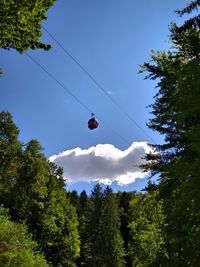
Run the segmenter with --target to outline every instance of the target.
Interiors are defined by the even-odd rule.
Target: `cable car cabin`
[[[93,114],[92,115],[92,116],[90,120],[88,122],[88,127],[91,131],[92,130],[97,128],[99,124],[95,118]]]

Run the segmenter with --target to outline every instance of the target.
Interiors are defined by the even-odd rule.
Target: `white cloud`
[[[110,185],[112,182],[116,182],[120,185],[126,185],[134,182],[138,178],[144,178],[148,174],[141,172],[137,165],[144,163],[144,159],[141,158],[147,153],[151,151],[151,149],[146,142],[135,142],[127,149],[122,151],[110,144],[99,144],[95,146],[85,149],[77,148],[65,151],[58,154],[50,157],[49,160],[56,163],[59,166],[63,167],[64,171],[64,176],[67,182],[73,183],[80,182],[91,182],[98,181],[102,183]]]

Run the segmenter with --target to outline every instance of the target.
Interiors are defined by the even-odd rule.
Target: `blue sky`
[[[48,11],[48,19],[42,24],[80,63],[103,87],[111,96],[144,131],[140,129],[123,114],[89,78],[63,51],[44,31],[41,39],[53,46],[50,52],[38,51],[27,51],[37,61],[90,109],[96,114],[100,122],[99,128],[93,131],[87,130],[87,122],[91,114],[76,101],[62,88],[36,65],[24,54],[22,55],[14,51],[0,51],[1,61],[1,67],[4,73],[0,80],[0,110],[8,110],[13,116],[15,122],[20,130],[20,140],[25,143],[32,139],[38,139],[44,148],[44,152],[47,157],[57,155],[61,152],[70,150],[74,153],[73,149],[78,148],[87,150],[93,147],[97,148],[99,144],[112,144],[114,148],[124,151],[133,146],[134,142],[151,142],[148,135],[156,142],[162,142],[162,137],[147,128],[146,123],[150,117],[149,110],[145,107],[152,103],[156,91],[153,82],[143,80],[144,75],[138,75],[139,64],[148,61],[151,49],[156,50],[164,50],[169,47],[168,38],[169,33],[168,26],[170,22],[175,21],[181,22],[173,11],[184,6],[189,2],[184,0],[178,1],[142,0],[138,1],[128,0],[100,0],[60,0]],[[72,188],[84,189],[84,181],[74,184]],[[79,169],[79,161],[75,167]]]

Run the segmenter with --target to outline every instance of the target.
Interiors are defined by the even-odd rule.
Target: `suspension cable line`
[[[43,25],[43,29],[60,47],[79,67],[94,83],[110,100],[121,112],[122,113],[135,125],[153,142],[155,143],[155,142],[151,136],[134,120],[120,104],[107,92],[104,88],[94,77],[94,76],[89,73],[86,69],[73,55],[59,42],[54,35],[52,35]]]
[[[41,69],[52,79],[61,87],[70,95],[85,109],[89,112],[92,113],[94,112],[85,104],[74,94],[65,86],[55,77],[46,69],[36,60],[29,54],[26,52],[25,51],[26,56],[32,61]],[[125,138],[114,129],[107,123],[103,120],[97,115],[97,118],[107,127],[121,139],[125,143],[130,147],[134,148],[137,153],[141,156],[144,156],[137,148],[133,147],[133,145]]]

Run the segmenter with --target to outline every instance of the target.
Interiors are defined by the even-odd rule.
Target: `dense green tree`
[[[102,246],[101,231],[100,222],[102,214],[103,197],[102,188],[100,184],[96,184],[93,189],[91,195],[91,204],[89,208],[87,220],[86,231],[86,243],[84,249],[85,262],[85,266],[90,267],[102,267]]]
[[[111,188],[107,186],[105,190],[104,191],[104,197],[102,213],[101,220],[101,232],[102,252],[101,250],[102,255],[102,259],[103,263],[102,266],[109,267],[121,267],[125,266],[125,261],[124,259],[125,255],[124,244],[120,231],[120,221],[118,204],[117,201],[115,193],[114,195]]]
[[[18,1],[10,0],[0,0],[0,33],[1,31],[0,39],[0,48],[7,49],[14,49],[21,53],[29,49],[29,48],[34,49],[41,48],[45,50],[49,50],[51,45],[47,45],[39,41],[41,34],[42,20],[46,19],[46,13],[51,6],[53,6],[56,0],[37,0],[33,1],[25,0]]]
[[[50,209],[48,210],[49,214],[44,217],[43,224],[44,222],[43,230],[47,229],[48,237],[45,232],[41,236],[41,238],[44,237],[44,241],[42,238],[41,240],[43,244],[44,251],[46,252],[47,258],[54,266],[61,266],[72,267],[76,266],[75,262],[77,257],[79,256],[80,248],[79,236],[77,228],[78,224],[76,213],[74,209],[70,204],[65,201],[62,208],[57,205],[51,205],[51,207],[55,207],[59,213],[56,213]]]
[[[71,191],[73,192],[68,192],[69,200],[70,198],[70,202],[76,209],[78,213],[79,207],[79,198],[78,194],[76,190]]]
[[[6,207],[10,209],[11,219],[17,222],[25,223],[31,233],[42,249],[48,261],[53,263],[54,266],[62,265],[72,267],[79,254],[79,248],[78,221],[75,209],[69,202],[64,182],[62,169],[53,164],[47,160],[42,152],[42,149],[38,141],[32,140],[24,146],[19,143],[18,138],[19,131],[13,122],[10,114],[5,112],[0,112],[0,152],[1,156],[0,175],[0,200]]]
[[[38,251],[38,247],[36,243],[31,239],[31,235],[29,234],[25,225],[15,223],[9,220],[8,211],[2,207],[0,207],[0,267],[36,267],[34,266],[42,267],[46,267],[48,266],[44,258]]]
[[[35,238],[39,243],[45,253],[45,255],[49,262],[53,263],[53,266],[58,266],[59,264],[62,266],[75,266],[74,263],[79,254],[80,247],[79,249],[78,221],[75,209],[69,202],[64,186],[63,173],[62,169],[51,163],[45,162],[49,165],[48,173],[46,177],[46,181],[45,188],[41,188],[41,192],[45,195],[41,195],[39,203],[37,198],[33,199],[36,205],[32,210],[37,212],[31,212],[30,221],[29,225],[31,230],[34,234]],[[35,186],[38,187],[38,182]]]
[[[148,71],[148,79],[158,80],[158,91],[155,97],[155,102],[151,106],[154,117],[149,123],[149,127],[164,135],[165,139],[164,144],[156,145],[157,153],[153,155],[147,155],[148,163],[143,167],[147,170],[151,170],[152,174],[159,173],[161,178],[159,189],[160,196],[163,200],[163,204],[165,215],[165,226],[164,230],[165,238],[165,242],[168,259],[163,264],[163,266],[198,266],[200,255],[199,248],[200,232],[199,228],[200,220],[200,198],[199,194],[200,186],[199,178],[200,172],[200,107],[200,22],[199,15],[185,21],[183,25],[179,27],[175,24],[170,26],[171,34],[172,48],[166,52],[158,52],[152,54],[152,62],[143,64],[143,71]],[[200,1],[193,1],[184,9],[177,13],[183,15],[191,12],[200,6]]]
[[[125,266],[125,261],[124,259],[125,253],[123,245],[123,240],[121,236],[120,229],[120,220],[116,195],[112,192],[111,188],[107,187],[103,193],[102,187],[98,184],[96,184],[91,194],[89,211],[86,217],[86,241],[84,249],[85,261],[85,266],[96,267],[120,267]]]
[[[87,212],[88,212],[89,200],[89,199],[85,190],[83,190],[80,195],[79,200],[79,208],[78,215],[79,213],[81,217],[82,214],[82,216],[86,216]]]
[[[16,186],[13,192],[13,201],[14,205],[12,214],[16,211],[16,216],[20,219],[25,221],[34,237],[41,246],[45,254],[46,258],[56,266],[61,263],[64,266],[74,266],[75,259],[78,257],[79,253],[78,221],[75,210],[69,202],[64,186],[63,174],[62,170],[53,164],[48,162],[41,151],[41,145],[35,140],[33,140],[28,143],[24,152],[24,165],[22,169]],[[17,191],[19,194],[15,195]]]
[[[17,182],[14,187],[12,193],[12,198],[13,204],[10,208],[13,219],[17,221],[24,221],[28,226],[31,231],[36,231],[35,227],[42,211],[44,211],[44,201],[47,194],[47,184],[49,177],[49,171],[48,173],[49,164],[44,156],[41,151],[42,149],[38,141],[32,139],[26,146],[25,150],[23,151],[23,155],[21,159],[21,167],[20,172],[17,179]]]
[[[10,206],[10,199],[8,196],[11,192],[16,183],[20,167],[21,150],[22,146],[18,140],[19,130],[13,122],[11,114],[7,112],[0,112],[0,203],[4,203]]]
[[[83,190],[80,195],[79,197],[79,201],[77,207],[77,211],[79,223],[79,227],[78,227],[80,238],[80,256],[77,260],[77,266],[83,266],[85,261],[84,248],[86,247],[87,237],[86,227],[87,225],[89,208],[90,206],[90,199],[89,199],[85,190]]]
[[[132,199],[130,204],[131,208],[131,223],[129,224],[130,232],[129,249],[129,253],[132,262],[131,266],[143,267],[156,266],[163,266],[160,259],[162,255],[164,260],[164,256],[165,258],[164,239],[162,229],[163,227],[164,217],[162,209],[162,203],[157,200],[155,192],[144,195],[145,194],[139,194]]]
[[[116,196],[118,200],[119,209],[120,213],[120,231],[124,242],[124,246],[126,254],[125,259],[127,267],[131,265],[131,261],[130,257],[128,253],[128,244],[130,240],[131,236],[130,235],[130,230],[129,225],[131,221],[131,216],[130,211],[131,213],[130,205],[131,201],[134,197],[136,193],[134,192],[127,192],[123,191],[125,192],[118,192]]]

